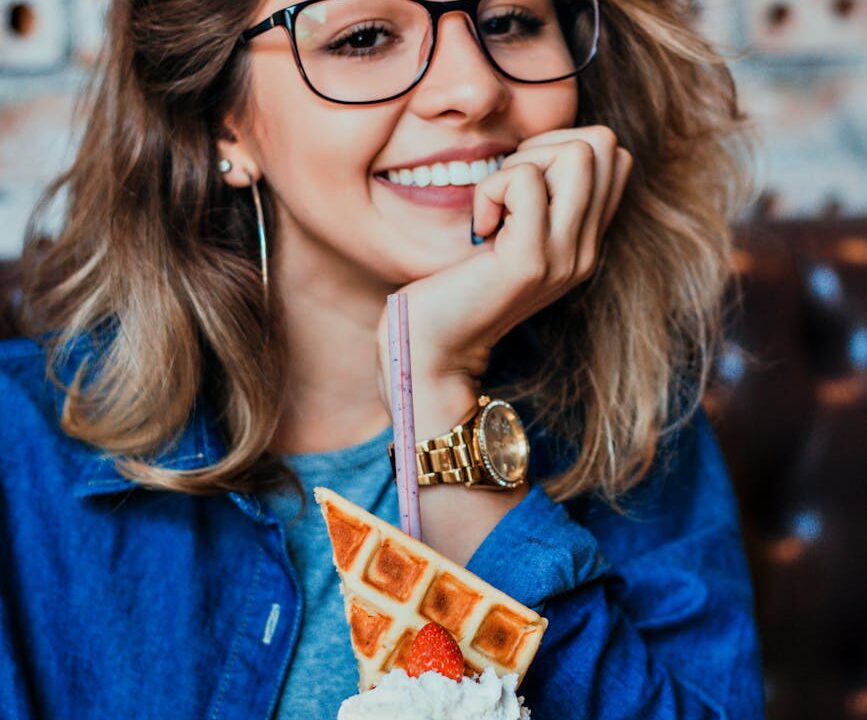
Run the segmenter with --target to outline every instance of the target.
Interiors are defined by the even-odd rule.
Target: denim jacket
[[[29,720],[38,718],[267,720],[273,716],[298,635],[301,605],[297,575],[290,563],[280,523],[255,495],[232,493],[210,498],[146,490],[121,477],[101,452],[65,435],[57,423],[63,395],[46,379],[44,351],[30,339],[0,342],[0,719]],[[706,418],[700,413],[661,448],[651,474],[623,500],[624,514],[588,496],[556,505],[538,485],[494,529],[468,562],[468,569],[547,617],[550,625],[521,689],[535,720],[721,718],[748,720],[764,717],[760,657],[750,581],[740,538],[737,508],[726,470]],[[214,462],[224,451],[216,424],[204,406],[198,406],[179,441],[160,461],[169,467],[192,468]],[[561,459],[544,431],[531,436],[531,478],[544,477]],[[326,666],[310,683],[329,681]],[[82,358],[72,353],[70,368]]]

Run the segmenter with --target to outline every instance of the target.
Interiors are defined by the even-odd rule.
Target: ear
[[[229,185],[236,188],[250,187],[250,176],[256,181],[260,180],[261,174],[259,165],[250,149],[252,143],[240,130],[238,125],[232,119],[225,119],[223,130],[217,140],[217,147],[218,161],[225,159],[231,163],[232,168],[229,172],[221,173],[223,180]]]

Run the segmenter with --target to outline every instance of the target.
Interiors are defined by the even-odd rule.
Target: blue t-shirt
[[[296,472],[303,488],[304,502],[293,492],[267,494],[262,497],[279,519],[284,528],[288,552],[299,574],[304,602],[300,632],[275,720],[293,720],[297,718],[335,718],[342,700],[357,693],[357,665],[351,648],[349,627],[345,618],[343,599],[339,590],[339,578],[332,561],[332,548],[321,512],[313,497],[313,488],[319,485],[330,488],[388,522],[398,525],[397,495],[386,447],[393,439],[393,431],[390,425],[371,438],[352,446],[328,452],[288,455],[283,458]],[[324,674],[328,682],[320,681]]]

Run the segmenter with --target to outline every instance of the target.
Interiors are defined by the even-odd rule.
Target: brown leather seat
[[[758,617],[763,640],[769,720],[818,720],[867,718],[867,220],[776,223],[750,226],[739,229],[740,303],[730,315],[730,340],[718,366],[719,383],[707,396],[705,404],[712,418],[739,495],[748,550],[756,587]]]
[[[14,337],[18,332],[14,309],[18,302],[20,296],[19,283],[19,275],[16,263],[9,261],[0,261],[0,339]]]
[[[739,259],[740,301],[729,314],[729,342],[718,365],[718,380],[705,402],[714,423],[740,498],[747,549],[756,587],[757,613],[764,646],[769,720],[819,720],[867,718],[867,316],[867,220],[749,225],[739,229]],[[0,338],[16,332],[9,312],[15,303],[15,265],[0,263]]]

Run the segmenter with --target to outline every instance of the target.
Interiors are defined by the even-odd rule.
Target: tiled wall
[[[13,256],[19,252],[25,223],[40,190],[71,162],[80,124],[75,122],[75,100],[101,43],[106,0],[0,0],[0,258]]]
[[[755,211],[774,216],[789,217],[826,215],[867,216],[867,0],[701,0],[697,15],[700,27],[735,59],[731,62],[745,105],[758,123],[764,143],[757,170],[765,192]]]
[[[867,0],[700,0],[696,18],[705,32],[738,58],[732,62],[746,104],[755,116],[765,140],[757,171],[765,192],[755,211],[781,217],[825,215],[867,215]],[[19,250],[25,220],[40,188],[69,162],[75,142],[74,100],[101,40],[103,17],[107,0],[0,0],[0,257],[15,255]]]

